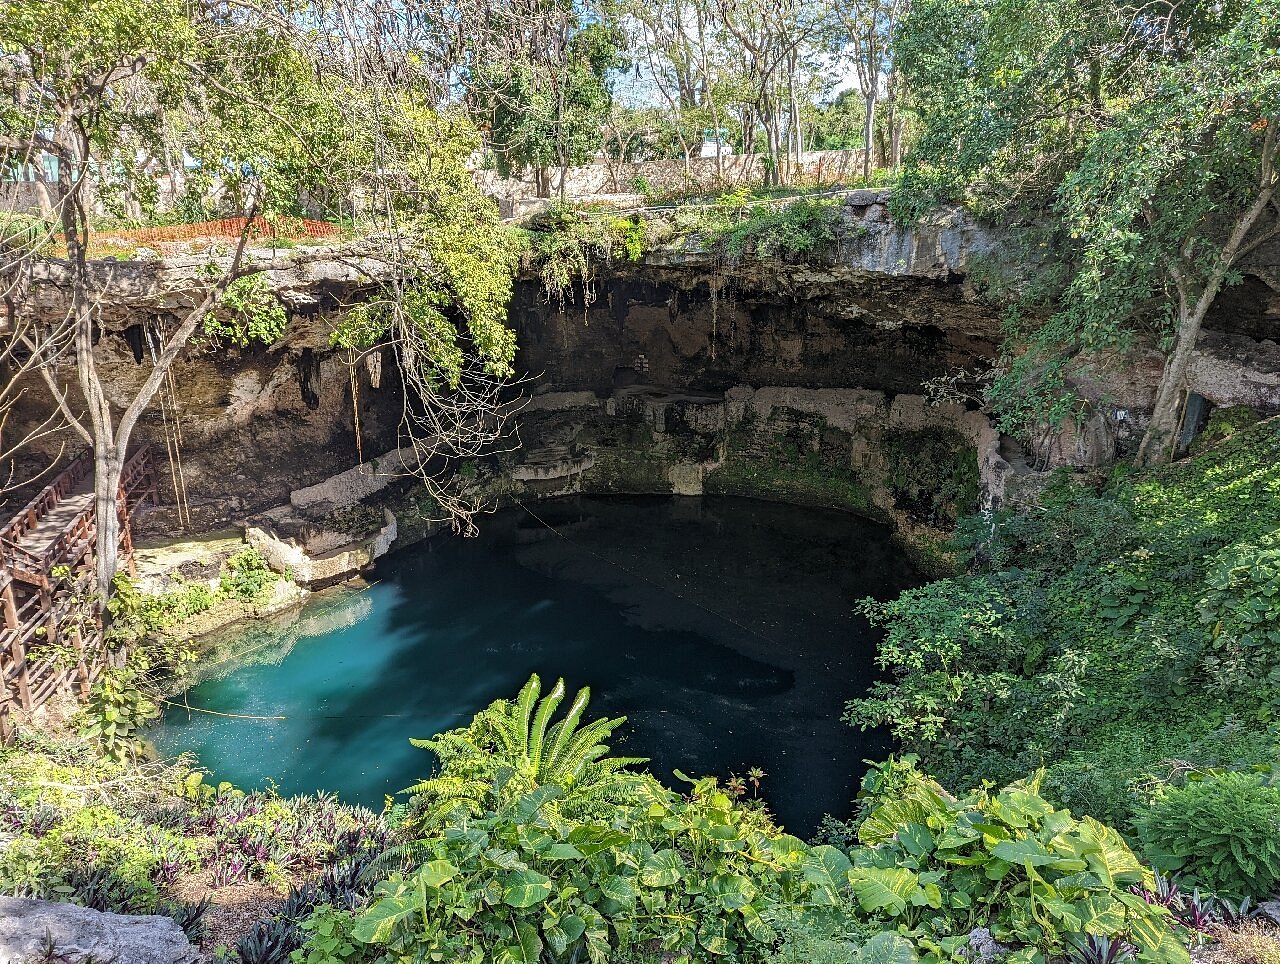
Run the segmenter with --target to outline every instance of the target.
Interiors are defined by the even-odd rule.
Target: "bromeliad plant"
[[[1091,937],[1132,945],[1141,961],[1153,964],[1185,964],[1190,960],[1168,912],[1128,890],[1133,885],[1151,886],[1154,879],[1116,832],[1088,816],[1077,821],[1069,811],[1056,809],[1039,795],[1040,774],[993,793],[984,788],[955,798],[906,759],[874,767],[863,783],[871,810],[857,832],[862,844],[847,855],[832,847],[816,847],[807,868],[816,900],[835,901],[845,878],[862,911],[910,939],[922,961],[956,960],[976,928],[988,928],[996,940],[1015,949],[1004,959],[1012,964],[1042,964],[1088,946]]]
[[[591,698],[589,688],[579,690],[562,720],[550,723],[566,694],[563,678],[540,700],[541,682],[535,673],[512,702],[500,699],[478,714],[468,727],[452,730],[431,739],[410,741],[416,746],[433,751],[441,765],[437,776],[408,789],[415,796],[416,824],[429,827],[460,807],[476,817],[494,805],[495,799],[551,785],[559,787],[560,809],[594,809],[602,812],[627,798],[638,777],[626,769],[645,762],[642,758],[612,757],[606,740],[627,718],[598,719],[584,726],[578,726]]]

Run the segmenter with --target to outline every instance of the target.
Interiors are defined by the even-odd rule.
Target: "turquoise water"
[[[438,538],[381,560],[369,589],[316,598],[293,620],[258,627],[223,643],[241,654],[178,700],[219,713],[284,719],[243,719],[172,708],[151,736],[163,752],[194,751],[217,778],[256,788],[273,780],[284,794],[332,789],[345,799],[372,806],[431,772],[432,758],[407,742],[463,724],[493,699],[514,695],[532,671],[594,692],[589,715],[628,715],[618,751],[650,758],[653,771],[666,780],[673,770],[724,775],[760,765],[767,773],[762,796],[792,832],[809,833],[825,813],[847,815],[865,759],[886,753],[882,736],[857,732],[839,721],[844,701],[865,691],[873,678],[874,633],[850,608],[863,595],[890,596],[917,578],[882,526],[841,513],[730,498],[580,498],[505,511],[483,521],[479,539]]]

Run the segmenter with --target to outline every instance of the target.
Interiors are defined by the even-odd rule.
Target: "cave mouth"
[[[162,752],[194,751],[216,777],[249,789],[274,782],[284,795],[325,789],[378,810],[385,798],[431,773],[433,759],[407,742],[462,725],[493,699],[513,696],[534,671],[548,688],[562,676],[570,690],[589,684],[593,695],[586,717],[627,715],[614,752],[650,758],[653,773],[670,781],[674,770],[725,777],[758,766],[767,772],[760,793],[790,832],[808,836],[826,813],[847,817],[867,760],[889,751],[884,734],[858,732],[840,721],[844,703],[872,685],[877,634],[852,608],[863,596],[890,597],[920,579],[887,527],[847,513],[729,497],[580,497],[509,509],[487,519],[478,539],[438,537],[380,560],[367,589],[317,595],[288,625],[261,626],[215,641],[213,673],[179,697],[151,736]]]

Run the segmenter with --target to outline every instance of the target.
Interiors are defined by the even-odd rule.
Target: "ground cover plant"
[[[1043,764],[1048,798],[1132,833],[1131,819],[1145,803],[1203,771],[1265,769],[1277,762],[1277,717],[1280,712],[1280,606],[1277,602],[1277,540],[1280,536],[1280,420],[1242,428],[1190,461],[1147,473],[1117,467],[1107,478],[1060,477],[1047,488],[1032,511],[1009,510],[962,524],[958,540],[966,571],[905,593],[889,603],[864,602],[862,610],[887,631],[878,659],[892,676],[848,709],[851,724],[887,726],[906,748],[919,752],[929,772],[954,785],[1009,781]],[[1200,790],[1188,788],[1165,799],[1189,802]]]
[[[100,910],[136,914],[162,913],[174,917],[197,941],[210,894],[235,883],[262,882],[280,891],[383,843],[386,834],[382,821],[370,811],[344,805],[326,794],[285,798],[270,792],[243,792],[227,784],[212,784],[186,760],[141,763],[99,756],[94,742],[79,737],[22,734],[12,746],[0,749],[0,893],[70,902]],[[206,897],[185,900],[177,894],[190,894],[192,882]]]

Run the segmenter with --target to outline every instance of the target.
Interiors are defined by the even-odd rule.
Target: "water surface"
[[[533,671],[548,687],[561,675],[571,689],[590,684],[594,696],[587,715],[627,715],[617,751],[650,758],[653,772],[670,780],[673,769],[724,776],[756,765],[767,771],[762,794],[792,832],[809,834],[825,812],[846,815],[866,758],[886,753],[882,735],[860,733],[839,722],[845,700],[864,692],[876,675],[872,663],[877,635],[851,608],[862,596],[888,597],[915,581],[915,575],[883,526],[842,513],[731,498],[581,498],[506,511],[484,521],[479,539],[438,538],[381,560],[369,589],[314,600],[296,619],[239,633],[222,645],[238,655],[184,696],[190,705],[234,717],[172,709],[152,736],[163,751],[193,750],[218,778],[257,788],[273,780],[284,794],[332,789],[348,800],[372,806],[431,772],[432,757],[407,741],[461,725],[495,698],[513,696]]]

